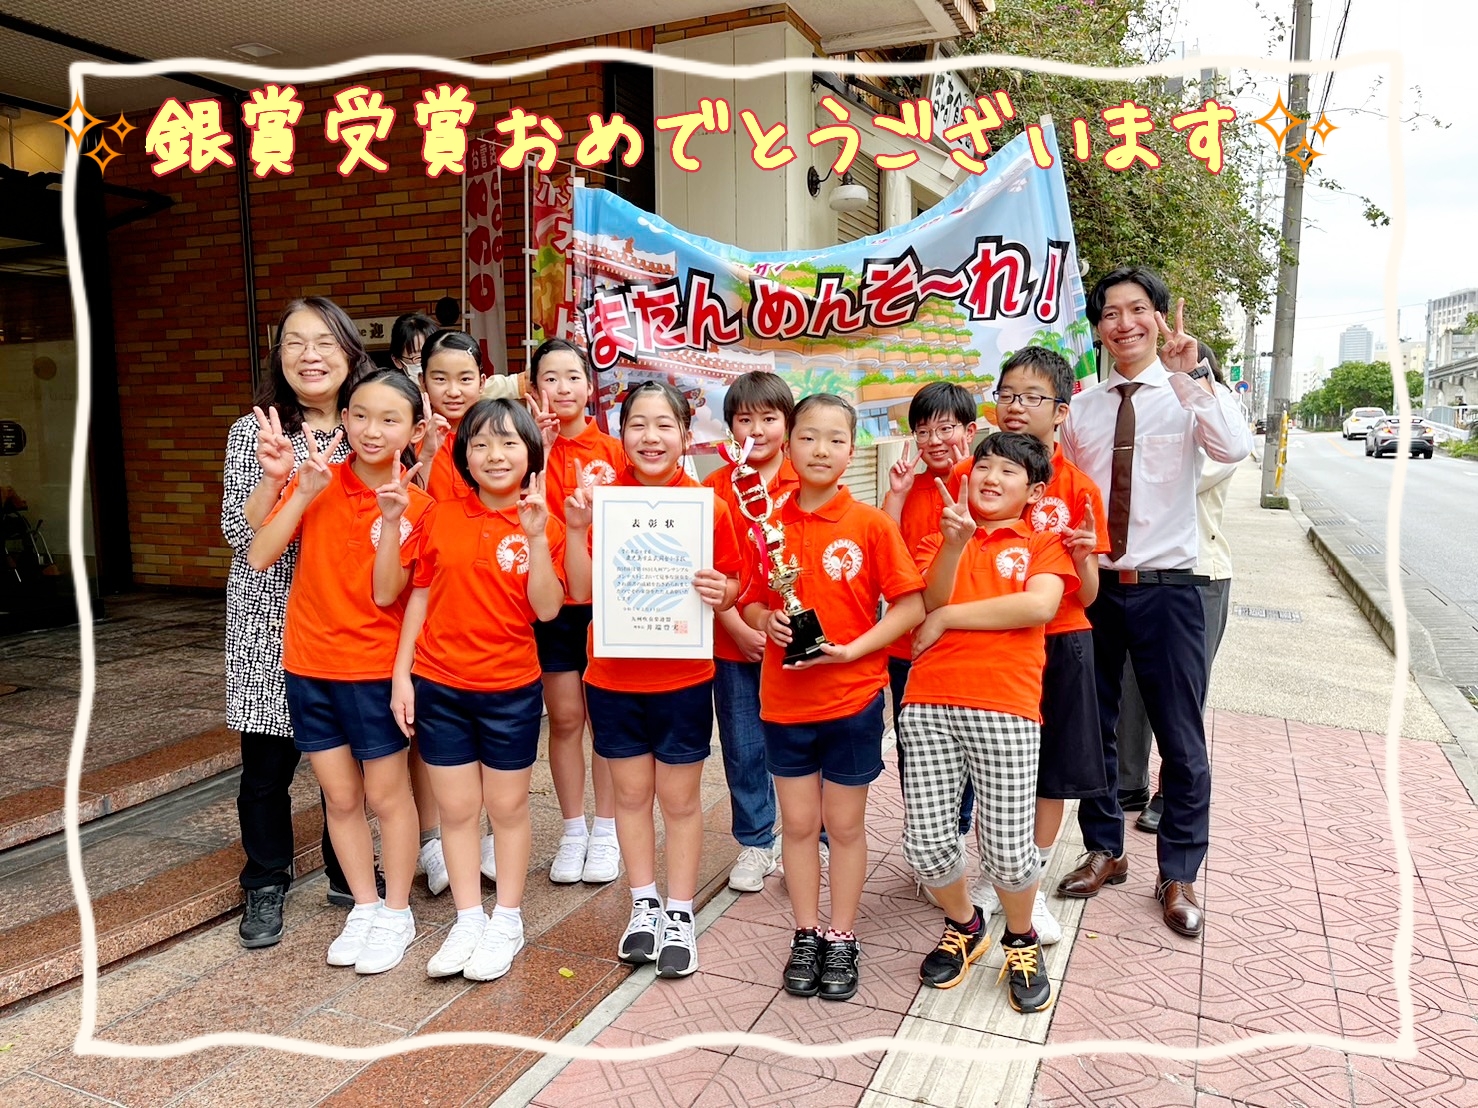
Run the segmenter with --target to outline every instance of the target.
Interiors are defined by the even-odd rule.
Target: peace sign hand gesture
[[[565,521],[567,529],[589,529],[593,520],[593,482],[585,481],[566,498],[565,511]]]
[[[940,528],[945,544],[951,546],[963,546],[975,533],[977,526],[969,507],[968,498],[968,486],[962,483],[961,493],[958,501],[952,498],[944,481],[936,477],[935,482],[943,501],[943,509],[940,520]]]
[[[408,489],[417,472],[421,469],[422,463],[418,461],[415,465],[403,471],[399,477],[379,487],[375,490],[382,518],[386,524],[394,524],[400,519],[409,504]]]
[[[889,488],[891,493],[898,495],[906,495],[913,487],[916,477],[915,468],[920,456],[915,452],[914,443],[910,440],[906,443],[901,457],[889,468]]]
[[[332,477],[331,459],[343,437],[343,429],[339,428],[334,433],[326,447],[322,450],[317,449],[315,436],[311,433],[305,435],[308,453],[308,457],[301,467],[298,474],[298,492],[310,501],[327,487]]]
[[[420,463],[428,465],[452,431],[449,421],[443,416],[432,411],[428,395],[423,393],[423,402],[422,417],[426,429],[416,455]]]
[[[544,473],[541,471],[530,476],[526,488],[520,495],[517,506],[520,522],[526,537],[530,539],[545,535],[549,517],[545,489]]]
[[[1156,312],[1157,323],[1165,341],[1160,351],[1160,360],[1167,370],[1174,372],[1189,372],[1195,368],[1199,361],[1199,344],[1196,338],[1187,334],[1184,330],[1183,313],[1184,299],[1177,299],[1175,328],[1172,332],[1163,313]]]
[[[541,390],[538,395],[531,391],[525,394],[525,401],[539,428],[546,454],[551,450],[560,433],[560,419],[553,407],[553,402],[547,393]]]
[[[270,407],[265,415],[260,407],[253,406],[253,411],[258,427],[256,447],[256,456],[265,476],[279,486],[286,483],[290,477],[295,463],[295,457],[291,440],[285,435],[275,406]],[[311,446],[313,439],[311,432],[306,435]]]
[[[1091,498],[1085,494],[1083,501],[1083,516],[1076,529],[1063,533],[1062,539],[1069,554],[1076,559],[1091,555],[1097,543],[1096,524],[1092,509]]]

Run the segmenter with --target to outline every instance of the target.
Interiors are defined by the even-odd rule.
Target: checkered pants
[[[1038,723],[996,711],[935,704],[906,704],[899,719],[898,737],[905,751],[903,787],[905,804],[904,850],[906,860],[927,887],[944,887],[962,878],[966,862],[958,838],[958,808],[967,777],[973,779],[977,797],[976,820],[984,874],[1005,891],[1027,890],[1040,877],[1040,858],[1034,842],[1036,786],[1040,740]]]

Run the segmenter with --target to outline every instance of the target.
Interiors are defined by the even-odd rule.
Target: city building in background
[[[1373,333],[1362,324],[1356,324],[1347,328],[1340,334],[1338,364],[1353,362],[1371,362],[1373,355]]]
[[[1444,334],[1453,328],[1462,325],[1470,313],[1478,312],[1478,288],[1467,288],[1427,302],[1426,333],[1426,367],[1438,367],[1453,359],[1449,356],[1443,357],[1439,349],[1439,344]]]

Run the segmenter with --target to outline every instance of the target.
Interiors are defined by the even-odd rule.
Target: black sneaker
[[[270,886],[262,888],[246,890],[246,908],[239,927],[240,944],[248,949],[262,948],[277,944],[282,938],[284,931],[283,913],[287,886]]]
[[[952,988],[965,979],[969,965],[984,954],[990,943],[989,933],[983,921],[974,933],[961,930],[946,918],[945,930],[937,946],[924,960],[920,969],[920,979],[926,985],[941,989]]]
[[[356,903],[352,892],[345,887],[338,885],[331,876],[326,899],[329,905],[352,909]],[[377,866],[375,873],[377,892],[382,901],[385,896],[385,880],[383,874]]]
[[[797,930],[791,939],[790,956],[784,972],[784,987],[788,994],[804,997],[815,997],[820,988],[825,943],[819,931],[807,928]]]
[[[1004,960],[998,980],[1009,978],[1008,986],[1010,1003],[1015,1010],[1022,1013],[1044,1012],[1053,1002],[1051,986],[1045,971],[1043,949],[1039,940],[1034,936],[1029,939],[1020,939],[1002,944]]]
[[[858,990],[860,950],[856,939],[846,940],[829,940],[825,942],[822,958],[822,968],[817,995],[822,999],[844,1001],[852,998]]]
[[[629,922],[618,946],[618,960],[634,966],[655,962],[666,919],[660,901],[653,898],[642,898],[634,902]]]
[[[660,941],[656,954],[656,973],[658,977],[667,978],[685,977],[695,972],[698,967],[698,952],[692,913],[680,910],[669,910],[665,913]]]

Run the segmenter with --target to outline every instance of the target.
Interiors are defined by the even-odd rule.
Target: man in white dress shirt
[[[1088,613],[1093,629],[1101,737],[1109,788],[1105,797],[1081,800],[1078,817],[1087,852],[1081,865],[1058,886],[1062,896],[1091,897],[1104,885],[1125,882],[1124,821],[1118,800],[1118,762],[1115,736],[1126,653],[1131,660],[1161,753],[1164,808],[1159,830],[1157,894],[1167,926],[1185,936],[1200,936],[1204,920],[1193,887],[1208,847],[1211,782],[1202,710],[1206,681],[1204,612],[1194,570],[1198,553],[1196,492],[1201,466],[1198,446],[1214,461],[1239,462],[1251,451],[1251,437],[1232,398],[1214,392],[1210,370],[1198,357],[1197,340],[1183,332],[1183,300],[1177,306],[1174,330],[1168,324],[1169,290],[1157,273],[1130,266],[1103,276],[1088,299],[1087,313],[1115,367],[1106,381],[1074,397],[1059,437],[1065,455],[1101,487],[1109,519],[1110,553],[1100,556],[1100,592]]]

